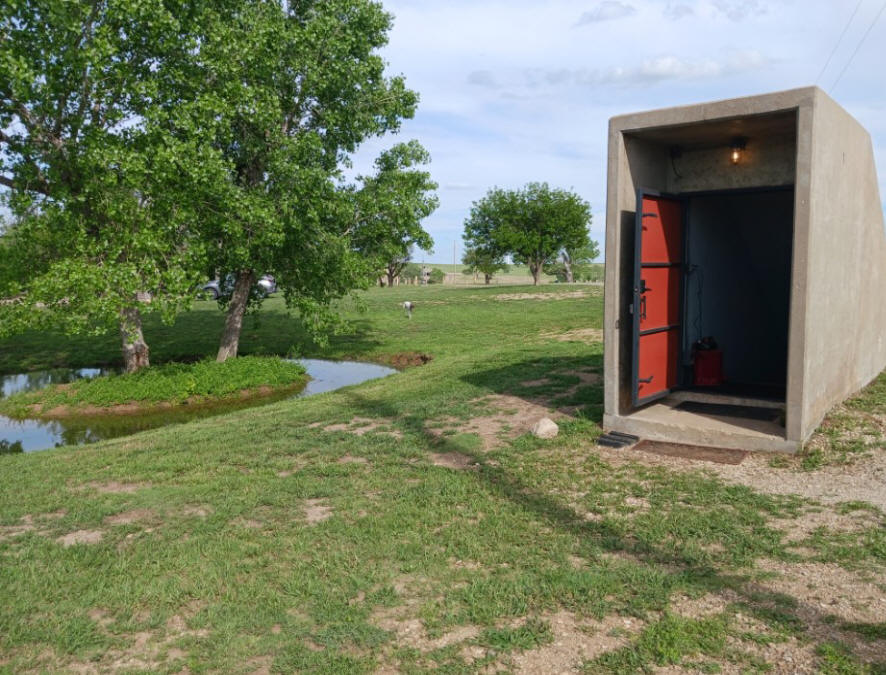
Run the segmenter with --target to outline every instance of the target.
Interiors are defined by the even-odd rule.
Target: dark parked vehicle
[[[223,280],[215,279],[208,281],[201,289],[205,298],[217,300],[230,297],[233,291],[235,281],[234,276],[229,274]],[[272,275],[263,275],[256,283],[251,292],[266,296],[271,295],[277,291],[277,287],[275,279]]]

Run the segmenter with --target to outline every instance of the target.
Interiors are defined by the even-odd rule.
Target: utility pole
[[[456,248],[457,242],[453,241],[453,266],[457,266],[456,257]]]

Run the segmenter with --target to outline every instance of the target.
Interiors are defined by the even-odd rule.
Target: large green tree
[[[527,264],[537,285],[544,265],[550,263],[563,251],[575,251],[589,244],[588,227],[591,220],[590,205],[575,194],[565,190],[552,188],[546,183],[531,183],[519,190],[491,189],[486,196],[473,204],[470,215],[465,224],[464,239],[468,247],[510,255],[514,262]]]
[[[8,0],[0,5],[0,183],[16,224],[6,233],[0,307],[0,332],[7,333],[33,328],[61,329],[70,333],[101,333],[118,326],[126,370],[135,370],[149,364],[148,347],[142,335],[141,316],[144,311],[160,312],[169,320],[190,302],[196,269],[201,267],[201,241],[194,236],[195,217],[208,217],[189,195],[215,183],[206,177],[213,170],[195,136],[174,132],[168,121],[178,102],[169,79],[180,74],[197,45],[193,30],[206,6],[197,2],[126,0]]]
[[[213,267],[234,277],[234,283],[218,353],[218,361],[237,355],[242,321],[251,299],[250,289],[261,274],[274,273],[289,305],[298,309],[309,326],[321,325],[330,301],[359,285],[365,277],[362,260],[353,251],[354,227],[351,195],[341,187],[341,172],[349,157],[365,139],[398,129],[401,120],[412,116],[418,99],[400,77],[387,77],[379,50],[386,42],[392,19],[378,3],[370,0],[245,0],[222,3],[216,15],[204,22],[192,65],[202,76],[185,80],[200,83],[180,118],[190,126],[189,109],[202,121],[207,108],[213,109],[214,146],[224,160],[227,171],[223,204],[224,220],[211,222],[202,234],[213,253]]]
[[[422,227],[421,222],[435,210],[439,203],[435,193],[437,185],[422,167],[431,160],[427,152],[416,140],[397,145],[381,154],[375,163],[375,174],[359,178],[363,184],[355,194],[356,212],[355,248],[373,262],[377,269],[384,269],[389,288],[410,263],[415,247],[429,252],[433,244],[431,237]]]

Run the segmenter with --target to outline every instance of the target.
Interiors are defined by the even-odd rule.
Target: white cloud
[[[693,15],[694,11],[691,6],[684,4],[677,4],[669,3],[664,10],[663,14],[667,18],[674,21]]]
[[[588,11],[584,12],[579,18],[574,26],[580,26],[600,22],[614,20],[624,18],[633,14],[636,12],[636,8],[618,0],[605,0]]]
[[[468,73],[467,81],[469,84],[493,89],[499,88],[499,86],[491,72],[487,70],[476,70]]]

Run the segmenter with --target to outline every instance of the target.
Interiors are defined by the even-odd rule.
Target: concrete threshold
[[[680,390],[668,395],[668,401],[708,403],[772,409],[785,411],[785,401],[765,398],[730,395],[711,392],[703,392],[688,390]]]
[[[644,439],[701,446],[709,446],[748,451],[783,452],[797,452],[800,448],[800,443],[786,440],[785,428],[774,422],[681,410],[676,407],[686,399],[669,397],[625,415],[604,415],[603,423],[604,429],[633,434]]]

